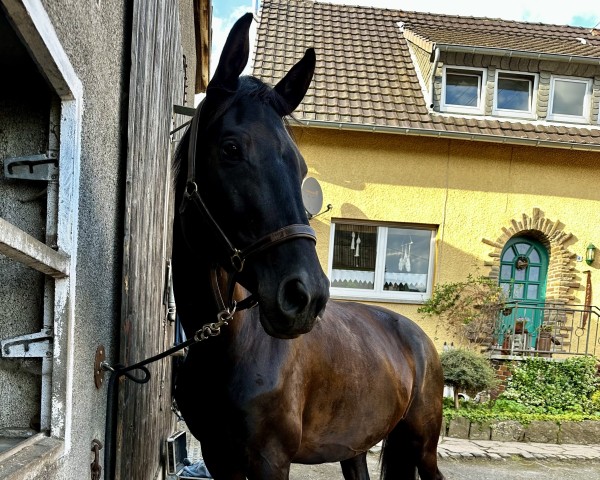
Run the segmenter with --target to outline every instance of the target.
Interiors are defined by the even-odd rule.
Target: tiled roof
[[[339,124],[349,128],[363,126],[384,131],[405,131],[412,134],[459,134],[493,141],[556,142],[573,144],[576,148],[600,148],[600,130],[598,126],[565,126],[488,117],[465,118],[432,112],[427,108],[425,96],[417,75],[405,37],[399,25],[432,43],[508,49],[546,54],[596,57],[600,66],[600,36],[592,35],[589,29],[560,25],[548,25],[483,18],[465,17],[322,3],[309,0],[262,0],[252,74],[274,85],[304,53],[307,48],[314,47],[317,55],[317,66],[312,85],[295,115],[297,119],[322,125]]]

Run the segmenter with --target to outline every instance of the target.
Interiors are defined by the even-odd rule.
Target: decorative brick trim
[[[549,257],[546,288],[546,301],[566,305],[575,300],[575,296],[572,291],[581,287],[575,273],[575,265],[576,255],[568,250],[565,244],[572,238],[572,234],[564,231],[564,225],[558,220],[554,222],[545,217],[544,213],[538,208],[534,208],[532,217],[524,213],[520,219],[512,219],[509,226],[501,228],[502,232],[496,240],[482,239],[482,242],[494,248],[489,254],[490,260],[483,263],[489,270],[488,277],[495,282],[499,281],[500,261],[500,256],[505,245],[512,237],[517,236],[529,237],[538,241],[547,249]]]

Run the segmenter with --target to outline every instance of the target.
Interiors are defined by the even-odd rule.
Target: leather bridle
[[[186,184],[182,200],[178,209],[183,223],[183,215],[189,203],[193,204],[204,219],[211,230],[216,234],[227,253],[233,272],[229,275],[227,303],[223,301],[218,284],[216,270],[220,266],[216,264],[211,268],[211,282],[216,303],[221,311],[221,316],[225,312],[230,319],[236,310],[242,310],[256,305],[257,301],[253,294],[237,304],[233,299],[233,293],[236,282],[235,276],[242,272],[247,259],[263,251],[290,240],[301,238],[307,238],[316,242],[316,235],[314,229],[304,224],[292,224],[264,236],[258,239],[249,245],[242,248],[236,248],[211,214],[198,191],[195,168],[196,148],[203,103],[196,110],[189,127],[188,164],[188,171]],[[230,266],[220,265],[224,270],[231,272]],[[182,224],[183,231],[186,231]]]

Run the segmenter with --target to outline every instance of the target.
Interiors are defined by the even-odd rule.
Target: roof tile
[[[487,18],[467,17],[324,3],[307,0],[262,0],[252,74],[271,84],[275,84],[303,54],[306,48],[314,47],[317,54],[317,64],[312,85],[295,115],[300,120],[310,120],[457,132],[497,136],[499,142],[509,138],[586,144],[595,147],[600,146],[600,126],[567,126],[518,120],[466,117],[433,112],[428,109],[406,41],[398,23],[403,22],[405,29],[432,43],[479,47],[545,54],[591,57],[600,60],[600,36],[592,35],[588,29],[572,26],[519,22]],[[501,67],[534,72],[541,71],[541,61],[516,56]],[[543,91],[538,105],[542,107],[548,103],[548,93]],[[550,74],[542,71],[540,77],[547,80]],[[486,67],[488,59],[483,57],[478,60]]]

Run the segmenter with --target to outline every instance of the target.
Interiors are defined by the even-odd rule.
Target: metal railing
[[[498,313],[490,347],[492,357],[516,357],[533,356],[546,357],[554,359],[576,355],[591,355],[598,356],[600,352],[600,310],[597,306],[567,305],[552,303],[531,304],[511,302],[505,304]]]

